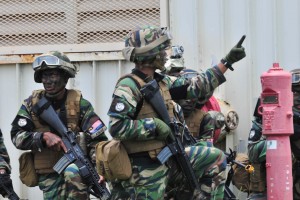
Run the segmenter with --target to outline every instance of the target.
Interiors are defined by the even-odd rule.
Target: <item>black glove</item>
[[[12,190],[13,192],[13,188],[12,181],[9,174],[0,174],[0,182],[1,180],[0,187],[0,193],[3,197],[7,197],[8,195],[4,188],[2,187],[6,187],[8,190]]]
[[[244,58],[246,55],[244,47],[242,47],[242,44],[244,40],[246,37],[247,36],[243,35],[239,42],[233,47],[230,51],[221,61],[225,66],[226,67],[233,71],[232,64]]]

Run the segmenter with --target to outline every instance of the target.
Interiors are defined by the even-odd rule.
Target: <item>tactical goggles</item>
[[[173,38],[170,32],[167,27],[161,27],[160,29],[161,35],[164,35],[170,40]]]
[[[184,50],[183,46],[175,45],[177,46],[172,46],[172,52],[170,57],[173,58],[181,58],[183,54]]]
[[[300,73],[292,73],[292,84],[299,84],[300,82]]]
[[[58,57],[51,55],[45,55],[41,56],[37,56],[32,65],[34,70],[35,70],[41,67],[44,62],[48,67],[52,68],[50,67],[52,66],[64,66],[69,68],[74,69],[74,65],[58,58]]]

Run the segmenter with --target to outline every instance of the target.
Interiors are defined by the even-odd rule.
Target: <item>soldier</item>
[[[213,139],[215,130],[222,127],[224,124],[224,116],[222,113],[215,111],[210,111],[206,112],[201,109],[205,103],[208,99],[207,98],[201,99],[194,98],[196,99],[186,99],[178,100],[177,103],[181,106],[184,117],[184,122],[188,128],[190,134],[196,139],[197,143],[193,145],[212,147],[213,145]],[[171,182],[168,186],[167,190],[177,190],[174,195],[178,196],[181,195],[182,199],[187,199],[186,189],[181,187],[180,184],[174,184]],[[197,71],[189,69],[184,69],[175,75],[178,77],[182,77],[188,80],[199,75]],[[201,178],[201,183],[205,184],[207,192],[211,191],[211,185],[212,181],[211,177],[205,177],[205,176]],[[169,70],[174,72],[176,70]]]
[[[7,152],[6,145],[5,147],[3,135],[1,129],[0,130],[0,174],[11,173],[10,160],[10,158]]]
[[[262,200],[267,199],[266,194],[266,170],[265,166],[266,156],[266,138],[262,133],[262,117],[257,111],[258,107],[260,104],[260,100],[258,99],[254,113],[254,119],[252,122],[252,127],[249,134],[248,143],[248,153],[249,161],[254,168],[254,172],[250,175],[249,199]]]
[[[74,78],[77,71],[76,66],[72,64],[67,56],[60,52],[54,51],[36,57],[33,63],[34,75],[35,82],[43,84],[44,90],[34,90],[32,94],[23,103],[12,123],[11,136],[13,144],[20,150],[31,150],[34,156],[34,168],[38,178],[37,184],[43,192],[44,199],[76,199],[84,200],[89,199],[88,186],[84,184],[77,167],[73,162],[60,174],[54,171],[53,167],[67,150],[59,135],[33,112],[34,105],[44,96],[45,96],[67,128],[75,132],[82,148],[87,150],[87,154],[90,159],[94,158],[94,147],[96,143],[102,140],[108,140],[104,132],[107,128],[94,111],[93,107],[89,101],[83,98],[80,90],[66,89],[66,85],[69,78]]]
[[[191,99],[185,100],[181,100],[177,101],[181,107],[182,107],[186,124],[189,128],[190,131],[195,138],[199,141],[203,142],[203,144],[211,146],[213,145],[214,134],[216,130],[222,128],[225,123],[224,115],[220,112],[216,111],[210,111],[206,112],[202,110],[202,108],[210,97],[206,96],[203,98]],[[179,72],[178,76],[183,77],[188,80],[199,75],[199,73],[194,70],[188,69],[184,69]]]
[[[135,67],[131,73],[120,78],[115,88],[111,105],[108,114],[110,118],[109,130],[113,138],[121,140],[125,146],[131,160],[132,168],[132,174],[130,178],[122,181],[118,190],[127,192],[130,199],[163,199],[169,176],[168,175],[170,170],[167,165],[159,163],[156,157],[159,152],[165,145],[165,140],[171,132],[169,126],[160,119],[150,105],[141,95],[140,88],[149,81],[155,79],[159,84],[160,90],[169,111],[170,117],[174,117],[173,109],[174,107],[172,99],[176,100],[188,98],[197,98],[212,95],[214,89],[224,82],[225,78],[223,74],[234,63],[245,57],[244,49],[239,42],[219,64],[196,77],[190,81],[183,78],[178,78],[156,73],[156,69],[163,71],[166,60],[166,54],[165,49],[170,47],[171,36],[167,29],[148,26],[129,33],[125,41],[125,47],[123,50],[123,54],[126,59],[135,63]],[[226,162],[225,156],[221,151],[212,148],[196,146],[192,146],[185,149],[192,164],[195,174],[198,178],[205,176],[212,177],[213,181],[213,186],[212,191],[203,190],[205,197],[197,197],[203,199],[223,199]],[[200,183],[202,189],[207,187]],[[176,170],[172,168],[171,171]]]
[[[208,98],[204,97],[203,99],[195,99],[181,100],[177,101],[182,108],[184,114],[185,122],[189,128],[189,130],[195,138],[199,141],[201,140],[203,144],[211,146],[212,144],[215,130],[221,128],[224,124],[224,115],[220,112],[214,111],[210,111],[206,112],[201,109],[205,104]],[[166,63],[165,66],[166,69],[163,72],[171,76],[182,77],[188,80],[200,74],[196,71],[191,69],[187,69],[185,66],[183,57],[184,49],[181,45],[173,45],[170,52],[167,52],[169,58]]]
[[[15,193],[10,175],[11,173],[10,158],[7,151],[4,141],[3,135],[1,129],[0,130],[0,194],[4,197],[8,198],[9,199],[14,199],[18,200],[19,198],[17,194]]]

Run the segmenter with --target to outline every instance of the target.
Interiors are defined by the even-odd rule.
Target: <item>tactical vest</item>
[[[193,113],[192,111],[191,114],[186,118],[185,119],[186,124],[188,127],[192,135],[197,138],[199,137],[200,127],[201,122],[206,114],[207,113],[199,109],[195,109]]]
[[[71,130],[77,132],[81,129],[77,126],[78,122],[80,113],[80,104],[81,92],[77,90],[68,90],[68,92],[65,104],[66,111],[67,125],[68,130]],[[34,152],[34,166],[38,174],[50,173],[54,172],[53,167],[62,156],[64,151],[57,152],[46,148],[40,152],[38,151]],[[45,132],[50,131],[49,126],[41,123],[40,119],[35,115],[33,111],[31,111],[31,116],[37,132]],[[45,93],[45,90],[34,90],[32,96],[32,100],[31,102],[33,106],[40,100]]]
[[[156,156],[165,145],[166,145],[164,141],[157,140],[143,141],[137,141],[131,140],[133,141],[123,141],[123,143],[128,153],[129,154],[141,152],[149,152],[150,157],[156,157]],[[163,98],[167,108],[170,118],[174,117],[173,109],[174,107],[169,90],[166,84],[162,81],[159,82],[160,92]],[[152,106],[146,101],[144,100],[142,103],[141,108],[138,114],[136,119],[139,120],[137,119],[151,118],[158,117],[157,113],[153,110]],[[133,79],[138,85],[140,88],[144,86],[145,82],[140,78],[133,74],[129,74],[131,75],[125,75],[127,76],[121,78],[129,77]]]

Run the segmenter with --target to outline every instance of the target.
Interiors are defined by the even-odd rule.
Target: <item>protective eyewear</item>
[[[165,35],[167,38],[167,39],[171,40],[173,38],[170,32],[167,27],[164,27],[160,28],[161,35]]]
[[[185,49],[181,46],[177,45],[176,46],[172,46],[172,51],[171,58],[181,58],[183,54],[184,50]]]
[[[48,67],[55,66],[64,66],[70,68],[74,68],[74,65],[70,63],[64,61],[55,56],[51,55],[43,55],[45,56],[40,56],[36,57],[36,58],[33,63],[33,69],[36,70],[36,69],[41,67],[44,62]]]
[[[292,73],[292,84],[299,84],[300,82],[300,73]]]

